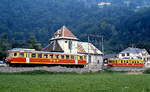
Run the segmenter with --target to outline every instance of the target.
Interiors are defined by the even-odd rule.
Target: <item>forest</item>
[[[64,25],[68,27],[81,41],[87,41],[87,36],[83,34],[93,34],[102,35],[104,38],[104,50],[106,54],[111,53],[117,53],[127,47],[132,46],[147,49],[150,53],[150,20],[149,22],[150,16],[150,0],[1,0],[0,3],[0,59],[3,59],[7,54],[7,50],[14,48],[33,48],[37,50],[40,50],[46,46],[55,31]],[[101,38],[91,37],[89,41],[98,47],[101,51]],[[97,4],[102,2],[108,2],[111,4],[109,5],[100,6]]]

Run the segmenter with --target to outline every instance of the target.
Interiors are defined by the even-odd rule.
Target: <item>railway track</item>
[[[80,73],[85,72],[89,72],[94,71],[92,72],[100,71],[97,69],[90,69],[86,67],[84,68],[70,68],[59,66],[55,66],[49,67],[45,66],[39,67],[12,67],[7,66],[3,67],[0,67],[0,72],[9,72],[7,73],[16,72],[20,72],[29,71],[42,70],[52,72],[76,72]]]

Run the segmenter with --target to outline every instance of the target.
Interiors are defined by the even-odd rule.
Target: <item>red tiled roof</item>
[[[64,26],[56,32],[54,34],[56,39],[57,37],[60,38],[58,37],[64,38],[68,38],[77,39],[76,36],[72,35],[74,34],[66,27]]]

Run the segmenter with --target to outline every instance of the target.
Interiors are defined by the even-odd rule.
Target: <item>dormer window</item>
[[[130,56],[130,53],[127,53],[127,56]]]

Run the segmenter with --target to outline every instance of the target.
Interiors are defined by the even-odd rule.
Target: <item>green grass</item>
[[[35,72],[15,73],[11,74],[5,73],[0,73],[0,92],[150,92],[150,75],[143,74],[139,75],[129,75],[121,73],[97,73],[87,74],[67,73],[54,73],[41,71],[37,71]],[[37,74],[35,73],[38,72]]]

